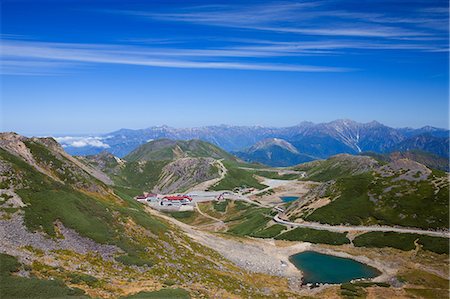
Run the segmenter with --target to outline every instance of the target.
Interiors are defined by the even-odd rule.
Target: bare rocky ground
[[[296,196],[301,199],[313,188],[318,185],[318,183],[309,181],[285,180],[264,179],[260,182],[268,186],[269,187],[255,193],[249,197],[253,200],[256,200],[264,204],[267,204],[272,206],[278,204],[283,203],[280,197],[285,196]],[[263,194],[263,193],[269,189],[274,192],[270,194]],[[258,196],[258,194],[262,194],[263,196]]]
[[[398,177],[393,179],[393,182],[401,180],[414,181],[419,181],[426,180],[429,176],[431,174],[431,170],[425,166],[421,164],[411,160],[407,159],[398,159],[388,164],[383,166],[375,171],[383,177],[390,177],[400,172],[401,173]]]
[[[214,165],[216,160],[212,158],[200,158],[185,157],[176,160],[163,167],[158,184],[153,189],[154,192],[164,194],[176,192],[178,190],[184,190],[189,188],[190,186],[219,177],[218,173],[214,171]]]
[[[18,257],[20,261],[26,264],[31,264],[37,258],[33,251],[34,250],[42,251],[44,255],[50,255],[50,251],[57,250],[69,250],[81,254],[85,254],[92,252],[99,254],[104,260],[113,260],[113,256],[123,251],[119,248],[112,245],[105,245],[99,244],[87,238],[81,236],[73,230],[66,227],[60,223],[56,224],[59,234],[58,238],[50,238],[41,233],[28,231],[23,222],[23,215],[20,211],[13,214],[7,214],[0,211],[0,252]]]
[[[196,190],[207,190],[212,186],[216,184],[222,180],[225,176],[227,173],[227,168],[223,165],[222,160],[216,160],[215,159],[214,164],[218,169],[219,173],[219,177],[218,178],[214,178],[210,180],[205,181],[198,184],[189,189],[189,192]]]
[[[386,281],[392,279],[398,271],[394,265],[385,263],[380,260],[371,259],[363,255],[354,255],[341,251],[337,251],[320,245],[302,242],[276,241],[272,239],[241,238],[207,232],[198,229],[178,221],[171,217],[163,215],[156,211],[149,209],[149,212],[170,221],[180,227],[189,237],[203,245],[207,246],[215,250],[238,266],[251,272],[259,273],[263,273],[276,276],[286,277],[292,290],[302,291],[301,281],[302,277],[302,272],[295,267],[289,260],[289,256],[308,250],[312,250],[331,255],[354,259],[372,266],[380,270],[381,274],[375,281]],[[325,285],[318,290],[312,292],[322,291],[331,286]],[[309,293],[309,287],[305,292]]]
[[[226,258],[241,267],[249,271],[257,273],[264,273],[277,276],[301,278],[301,272],[293,265],[288,260],[289,256],[297,252],[305,250],[309,245],[309,243],[298,243],[291,247],[279,248],[275,245],[273,241],[268,240],[241,238],[232,238],[229,236],[223,236],[199,230],[193,227],[183,223],[169,216],[167,216],[147,207],[149,213],[156,215],[169,221],[175,224],[179,227],[190,237],[194,240],[217,251]]]

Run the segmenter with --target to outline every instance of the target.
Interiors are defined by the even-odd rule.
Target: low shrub
[[[347,238],[345,233],[341,233],[331,232],[323,230],[314,230],[314,229],[298,227],[294,229],[284,233],[274,238],[281,240],[298,241],[302,241],[314,243],[318,243],[336,245],[347,244],[351,241]]]

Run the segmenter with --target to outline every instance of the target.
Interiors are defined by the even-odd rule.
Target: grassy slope
[[[215,203],[202,203],[202,211],[207,213],[226,222],[230,228],[227,232],[235,235],[244,236],[248,236],[260,238],[273,238],[282,240],[301,241],[305,241],[315,243],[320,243],[337,245],[342,244],[348,244],[350,241],[345,237],[346,233],[336,233],[318,230],[297,228],[283,233],[288,227],[278,224],[268,225],[276,213],[267,208],[262,208],[240,201],[225,201],[217,208]],[[172,215],[180,220],[183,215]],[[221,207],[226,205],[226,210]],[[190,215],[186,215],[188,218]]]
[[[124,168],[120,172],[118,176],[112,177],[117,185],[131,187],[135,189],[144,190],[151,190],[158,182],[163,168],[171,161],[165,160],[163,161],[148,161],[143,164],[139,164],[139,162],[130,162],[126,163]]]
[[[239,221],[239,223],[227,231],[237,235],[251,235],[256,232],[263,229],[266,225],[273,217],[268,213],[271,209],[257,208],[251,208],[237,218],[230,219],[230,221]]]
[[[275,224],[266,228],[255,232],[251,234],[252,237],[263,238],[273,238],[280,234],[280,233],[286,229],[285,225]]]
[[[182,289],[162,289],[162,290],[151,292],[142,292],[132,295],[124,297],[121,297],[121,299],[184,299],[188,298],[187,299],[191,298],[189,294],[189,293]]]
[[[345,233],[338,233],[321,230],[317,230],[306,228],[301,228],[299,227],[284,233],[276,237],[275,239],[294,241],[301,241],[315,243],[319,243],[337,245],[347,244],[351,242],[347,238]]]
[[[323,182],[336,179],[354,174],[368,172],[377,162],[373,159],[368,157],[360,156],[338,155],[325,160],[315,161],[298,166],[294,169],[303,170],[307,171],[307,180]]]
[[[92,239],[97,242],[105,244],[114,244],[120,247],[137,261],[139,261],[139,256],[145,255],[144,248],[137,246],[129,239],[124,237],[124,230],[120,220],[129,218],[158,235],[163,235],[167,228],[165,224],[148,216],[137,203],[130,198],[126,199],[119,205],[115,202],[104,201],[85,194],[67,185],[55,181],[37,171],[22,160],[0,149],[0,158],[11,163],[15,169],[22,176],[22,184],[28,187],[16,191],[27,205],[24,209],[25,214],[24,218],[26,226],[32,231],[41,230],[50,236],[56,237],[54,222],[59,220],[67,227],[75,230],[81,235]],[[117,217],[112,216],[117,213]]]
[[[176,153],[180,153],[180,149],[185,156],[192,157],[210,157],[218,159],[236,160],[233,156],[216,146],[207,142],[198,140],[194,140],[184,141],[180,140],[158,139],[160,140],[151,141],[139,147],[125,157],[125,160],[133,162],[138,161],[155,161],[172,160],[176,158]]]
[[[22,266],[17,260],[16,258],[5,254],[0,254],[0,296],[2,299],[33,298],[87,298],[82,290],[67,287],[61,280],[45,280],[34,277],[26,278],[13,275],[13,273],[18,271]]]
[[[403,181],[392,182],[389,178],[384,178],[368,173],[363,174],[339,179],[329,192],[330,194],[338,197],[329,204],[316,210],[310,215],[306,217],[307,220],[333,224],[350,224],[354,225],[367,224],[378,224],[395,225],[424,228],[445,228],[449,227],[448,196],[448,185],[435,194],[431,180],[417,182]],[[437,178],[446,174],[434,171],[433,176]],[[368,194],[373,194],[377,201],[370,200]],[[387,186],[393,189],[386,191]]]
[[[374,205],[369,199],[367,195],[367,189],[371,181],[371,176],[366,174],[353,177],[345,178],[338,180],[335,187],[340,193],[340,197],[323,207],[318,209],[306,218],[308,221],[315,221],[333,224],[348,223],[356,225],[361,224],[362,221],[371,217],[370,212],[374,209]]]
[[[398,280],[415,286],[416,287],[410,288],[412,287],[406,288],[407,293],[413,298],[424,298],[428,299],[443,298],[449,298],[449,280],[440,277],[434,274],[420,270],[419,268],[414,270],[410,270],[404,271],[398,274]]]
[[[91,283],[97,279],[93,287],[117,295],[119,290],[126,287],[127,278],[133,282],[142,281],[154,285],[170,279],[177,286],[190,286],[194,280],[195,286],[186,288],[197,297],[208,297],[220,290],[229,294],[236,294],[236,289],[240,290],[239,294],[245,297],[263,297],[259,290],[261,281],[267,279],[276,281],[276,279],[259,275],[257,280],[250,274],[241,272],[215,252],[194,242],[174,227],[168,229],[170,225],[157,219],[145,212],[143,206],[130,198],[132,191],[122,188],[115,188],[122,198],[111,199],[80,191],[70,185],[62,184],[39,172],[22,160],[0,149],[0,157],[6,165],[10,165],[14,169],[8,176],[10,180],[2,183],[2,189],[12,184],[28,206],[24,210],[25,221],[28,228],[45,232],[52,238],[58,235],[51,223],[59,219],[65,226],[73,229],[83,236],[104,244],[113,244],[125,251],[125,255],[115,257],[125,265],[119,266],[114,262],[106,261],[94,253],[80,254],[67,250],[60,250],[54,253],[58,259],[62,256],[64,260],[70,263],[84,263],[85,267],[76,273],[64,266],[55,267],[33,261],[32,270],[42,276],[61,279],[67,283],[73,280],[80,282],[82,286],[86,287],[85,281]],[[152,264],[143,271],[127,265],[137,265]],[[111,281],[116,284],[117,291],[106,287]],[[3,284],[10,281],[3,279],[0,288],[4,288]],[[94,278],[85,276],[88,270]],[[218,272],[218,265],[225,270]]]
[[[439,254],[449,254],[449,241],[447,238],[443,238],[412,234],[403,234],[392,232],[370,232],[358,236],[353,240],[353,244],[358,247],[376,247],[380,248],[385,247],[391,247],[406,251],[415,249],[415,240],[426,250],[432,251]]]
[[[254,176],[254,172],[242,169],[238,167],[238,164],[228,161],[223,161],[224,165],[227,169],[227,173],[224,178],[217,184],[210,188],[212,190],[232,190],[237,187],[243,187],[241,186],[252,187],[257,189],[261,189],[268,187],[258,182],[258,181]]]

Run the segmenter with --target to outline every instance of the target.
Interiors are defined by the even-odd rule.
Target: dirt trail
[[[195,228],[166,215],[164,215],[146,206],[146,210],[151,214],[155,215],[173,223],[184,231],[190,237],[194,240],[202,244],[215,250],[238,266],[252,272],[265,273],[272,275],[297,278],[301,278],[301,273],[294,265],[289,262],[289,256],[296,253],[307,250],[312,245],[309,243],[297,243],[290,246],[282,247],[275,246],[275,240],[245,239],[238,239],[222,238],[215,234],[195,229]]]
[[[199,213],[203,216],[210,219],[214,220],[216,223],[214,224],[217,230],[219,230],[223,228],[227,228],[228,227],[225,222],[208,214],[203,212],[200,208],[197,202],[196,201],[195,206],[196,208]]]

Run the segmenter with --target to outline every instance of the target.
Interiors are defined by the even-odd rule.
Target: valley
[[[53,139],[28,138],[12,133],[2,133],[0,140],[1,224],[1,257],[9,267],[2,270],[2,289],[6,281],[17,278],[25,285],[32,283],[48,291],[75,297],[84,296],[110,298],[133,296],[160,296],[187,298],[309,298],[352,298],[353,294],[375,298],[382,294],[400,298],[445,296],[448,292],[448,199],[448,173],[427,166],[404,155],[380,159],[375,156],[341,155],[288,167],[274,168],[259,164],[246,163],[212,144],[200,140],[177,141],[166,139],[150,141],[122,158],[104,152],[97,155],[71,157]],[[302,283],[303,272],[290,261],[292,255],[310,251],[354,260],[376,268],[380,273],[373,279],[349,281],[339,284],[318,283],[313,285]],[[153,193],[161,198],[182,195],[192,197],[186,204],[191,209],[155,209],[150,202],[135,200],[143,192]],[[9,298],[26,295],[27,290],[6,289]],[[281,197],[292,197],[292,201],[283,201]]]

